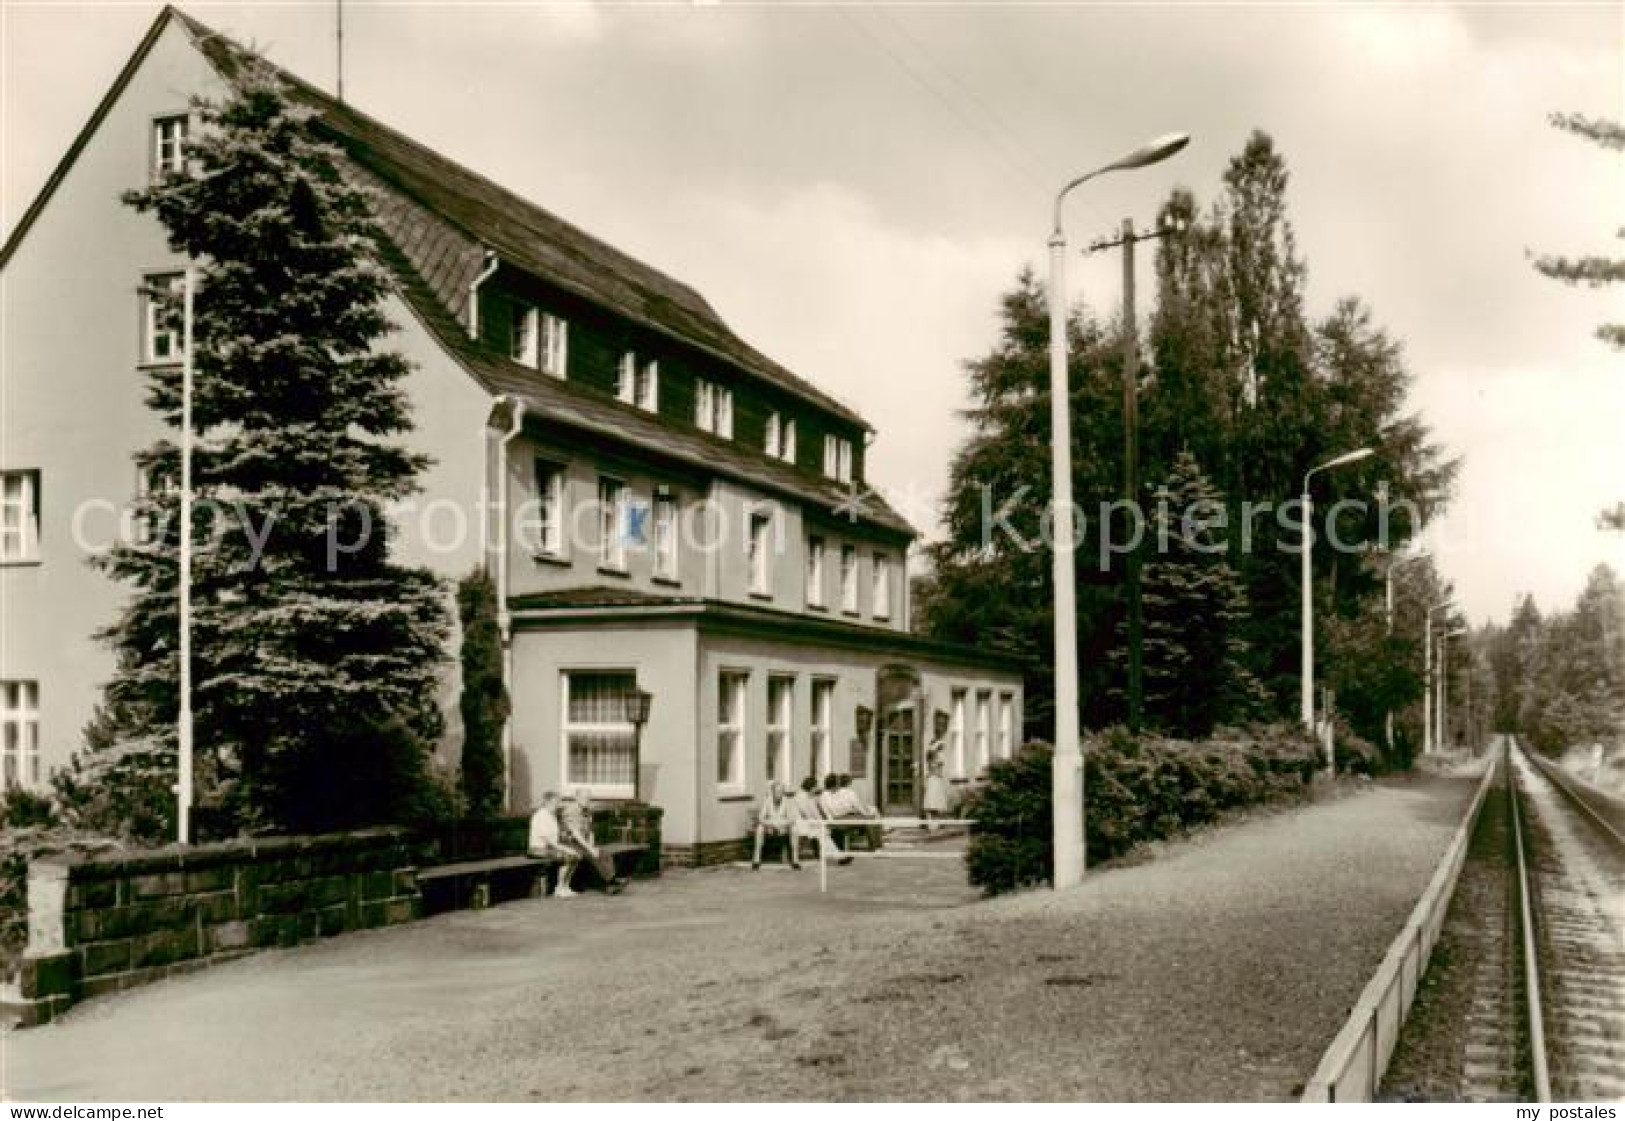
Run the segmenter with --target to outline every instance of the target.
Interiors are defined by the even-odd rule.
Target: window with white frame
[[[34,562],[40,560],[40,472],[33,470],[0,471],[0,563]]]
[[[40,783],[38,691],[38,681],[9,680],[0,682],[0,790],[21,787],[37,787]]]
[[[697,379],[695,387],[695,423],[700,429],[730,440],[733,435],[733,402],[731,389],[716,384],[705,379]]]
[[[990,691],[978,691],[976,695],[975,726],[975,757],[978,768],[986,767],[990,761],[990,733],[992,698]]]
[[[771,595],[773,514],[769,511],[756,511],[749,515],[747,546],[747,555],[750,578],[750,590],[752,594],[762,596]]]
[[[872,595],[871,614],[878,619],[887,619],[890,614],[890,604],[891,566],[888,556],[876,552],[872,559]]]
[[[1015,710],[1013,693],[1001,693],[999,697],[998,726],[998,754],[1001,759],[1010,759],[1013,753],[1015,731],[1014,726]]]
[[[839,575],[842,611],[855,615],[859,610],[858,552],[854,545],[843,545],[841,549]]]
[[[622,481],[601,475],[598,488],[600,544],[599,564],[602,568],[618,572],[626,571],[627,488]]]
[[[658,412],[659,374],[658,361],[651,359],[640,359],[635,353],[628,351],[623,355],[617,383],[617,397],[622,401],[649,412]]]
[[[816,680],[812,686],[812,701],[810,746],[812,774],[820,779],[833,771],[834,715],[835,681],[830,680]]]
[[[185,169],[185,150],[189,127],[189,116],[184,114],[155,118],[152,125],[152,150],[151,154],[152,174],[155,180],[182,173]]]
[[[824,441],[824,473],[827,477],[840,482],[850,482],[852,478],[852,445],[849,439],[826,434]]]
[[[766,747],[766,776],[769,781],[789,782],[791,777],[793,732],[794,677],[773,675],[768,681],[768,717]]]
[[[147,545],[154,541],[165,514],[160,502],[162,496],[171,495],[178,491],[178,482],[172,473],[157,465],[149,465],[136,469],[136,500],[132,509],[129,524],[130,541],[135,545]]]
[[[822,536],[810,536],[807,541],[806,560],[806,582],[805,597],[808,605],[814,607],[823,607],[825,603],[825,570],[826,542]]]
[[[184,343],[182,318],[183,276],[180,272],[145,275],[142,285],[142,362],[154,364],[180,362]]]
[[[565,535],[566,515],[565,504],[566,468],[560,464],[539,458],[534,461],[536,493],[536,515],[533,522],[534,528],[533,546],[537,555],[558,559],[565,555]]]
[[[966,725],[967,693],[965,689],[952,689],[950,709],[949,744],[952,776],[956,778],[966,778]]]
[[[636,675],[630,670],[569,670],[562,673],[563,704],[562,740],[564,744],[562,785],[568,789],[586,787],[595,797],[626,798],[634,797],[638,731],[628,716],[636,687]]]
[[[562,380],[567,377],[568,357],[568,322],[557,316],[544,313],[540,317],[540,359],[542,372]]]
[[[794,417],[784,417],[777,410],[769,414],[766,426],[765,451],[769,457],[793,464],[796,458],[796,423]]]
[[[679,506],[675,495],[667,492],[655,495],[652,512],[654,557],[653,574],[655,578],[673,581],[678,580],[679,534]]]
[[[724,671],[718,677],[718,696],[717,781],[719,786],[733,790],[743,790],[745,786],[746,705],[749,676],[744,672]]]
[[[539,364],[539,311],[535,306],[514,300],[510,305],[509,334],[509,356],[513,361],[534,368]]]

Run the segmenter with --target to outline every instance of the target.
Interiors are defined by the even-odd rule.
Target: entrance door
[[[891,709],[886,715],[883,727],[883,748],[885,764],[883,800],[885,813],[911,817],[917,810],[917,776],[915,710],[911,704],[904,704]]]

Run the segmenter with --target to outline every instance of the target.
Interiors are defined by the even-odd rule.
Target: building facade
[[[875,433],[859,415],[741,341],[696,292],[281,71],[290,96],[314,109],[348,176],[373,188],[380,254],[394,277],[392,346],[412,360],[413,447],[433,458],[420,494],[396,511],[398,555],[452,580],[484,563],[497,580],[513,710],[507,740],[509,807],[523,812],[547,789],[587,788],[599,799],[639,798],[664,808],[667,851],[681,861],[732,853],[767,782],[847,772],[875,804],[912,812],[922,795],[925,746],[940,712],[948,715],[946,770],[958,782],[1014,748],[1021,726],[1021,675],[1000,658],[910,634],[907,562],[916,532],[865,485],[865,450]],[[0,695],[5,783],[36,786],[74,750],[112,665],[92,634],[115,619],[123,591],[85,561],[130,526],[126,506],[142,485],[131,456],[161,433],[143,402],[142,369],[180,362],[180,343],[152,311],[149,298],[182,270],[155,221],[120,204],[119,193],[183,165],[192,96],[222,98],[245,67],[268,64],[177,11],[164,10],[0,255]],[[457,681],[448,674],[443,703],[454,711]]]

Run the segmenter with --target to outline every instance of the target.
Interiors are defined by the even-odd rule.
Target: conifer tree
[[[1226,508],[1223,494],[1203,474],[1195,458],[1186,452],[1176,459],[1172,475],[1156,493],[1144,555],[1143,584],[1144,624],[1143,680],[1147,722],[1176,737],[1204,738],[1221,722],[1242,722],[1262,716],[1269,708],[1263,689],[1246,666],[1247,648],[1242,632],[1247,619],[1247,598],[1240,577],[1229,562],[1226,536],[1222,531]]]
[[[238,828],[315,830],[402,819],[415,813],[425,788],[427,747],[442,729],[436,694],[448,624],[444,590],[430,573],[392,564],[385,504],[410,494],[426,461],[399,443],[411,427],[404,357],[377,345],[392,328],[383,309],[389,278],[375,257],[367,194],[340,175],[338,151],[322,139],[313,113],[289,102],[270,75],[247,70],[223,103],[198,103],[186,170],[124,197],[136,210],[157,216],[172,247],[194,265],[195,297],[193,664],[199,796]],[[177,585],[180,370],[169,366],[150,372],[147,401],[171,432],[137,459],[157,482],[137,510],[149,529],[101,558],[102,568],[134,589],[132,600],[106,636],[119,656],[106,707],[120,716],[112,752],[174,763],[178,696]]]
[[[483,567],[463,579],[458,588],[459,613],[462,629],[461,665],[462,687],[460,706],[464,735],[460,770],[462,790],[468,815],[475,818],[491,818],[503,809],[504,765],[501,740],[502,729],[511,707],[502,676],[502,655],[495,584]]]

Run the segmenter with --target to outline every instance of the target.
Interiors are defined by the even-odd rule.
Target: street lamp
[[[1166,159],[1189,144],[1188,134],[1172,133],[1155,139],[1112,162],[1068,182],[1055,196],[1050,249],[1049,305],[1053,515],[1054,641],[1056,728],[1052,781],[1053,809],[1054,888],[1058,890],[1081,882],[1085,865],[1083,818],[1083,765],[1079,743],[1078,686],[1074,553],[1076,546],[1074,534],[1067,351],[1066,244],[1062,220],[1064,200],[1071,191],[1091,179],[1109,172],[1140,168]]]
[[[1425,614],[1424,631],[1424,700],[1423,723],[1424,738],[1423,755],[1431,755],[1434,750],[1434,729],[1435,723],[1433,693],[1433,679],[1434,675],[1432,650],[1433,646],[1432,623],[1433,613],[1451,607],[1450,600],[1444,600],[1428,608]]]
[[[1311,480],[1315,474],[1362,460],[1375,454],[1371,447],[1363,447],[1335,457],[1310,469],[1304,476],[1302,489],[1303,535],[1301,550],[1301,659],[1300,690],[1301,717],[1304,727],[1313,735],[1315,731],[1315,720],[1313,695],[1314,681],[1313,611],[1312,600],[1312,551],[1314,536]],[[1334,748],[1327,744],[1327,774],[1335,774]]]

